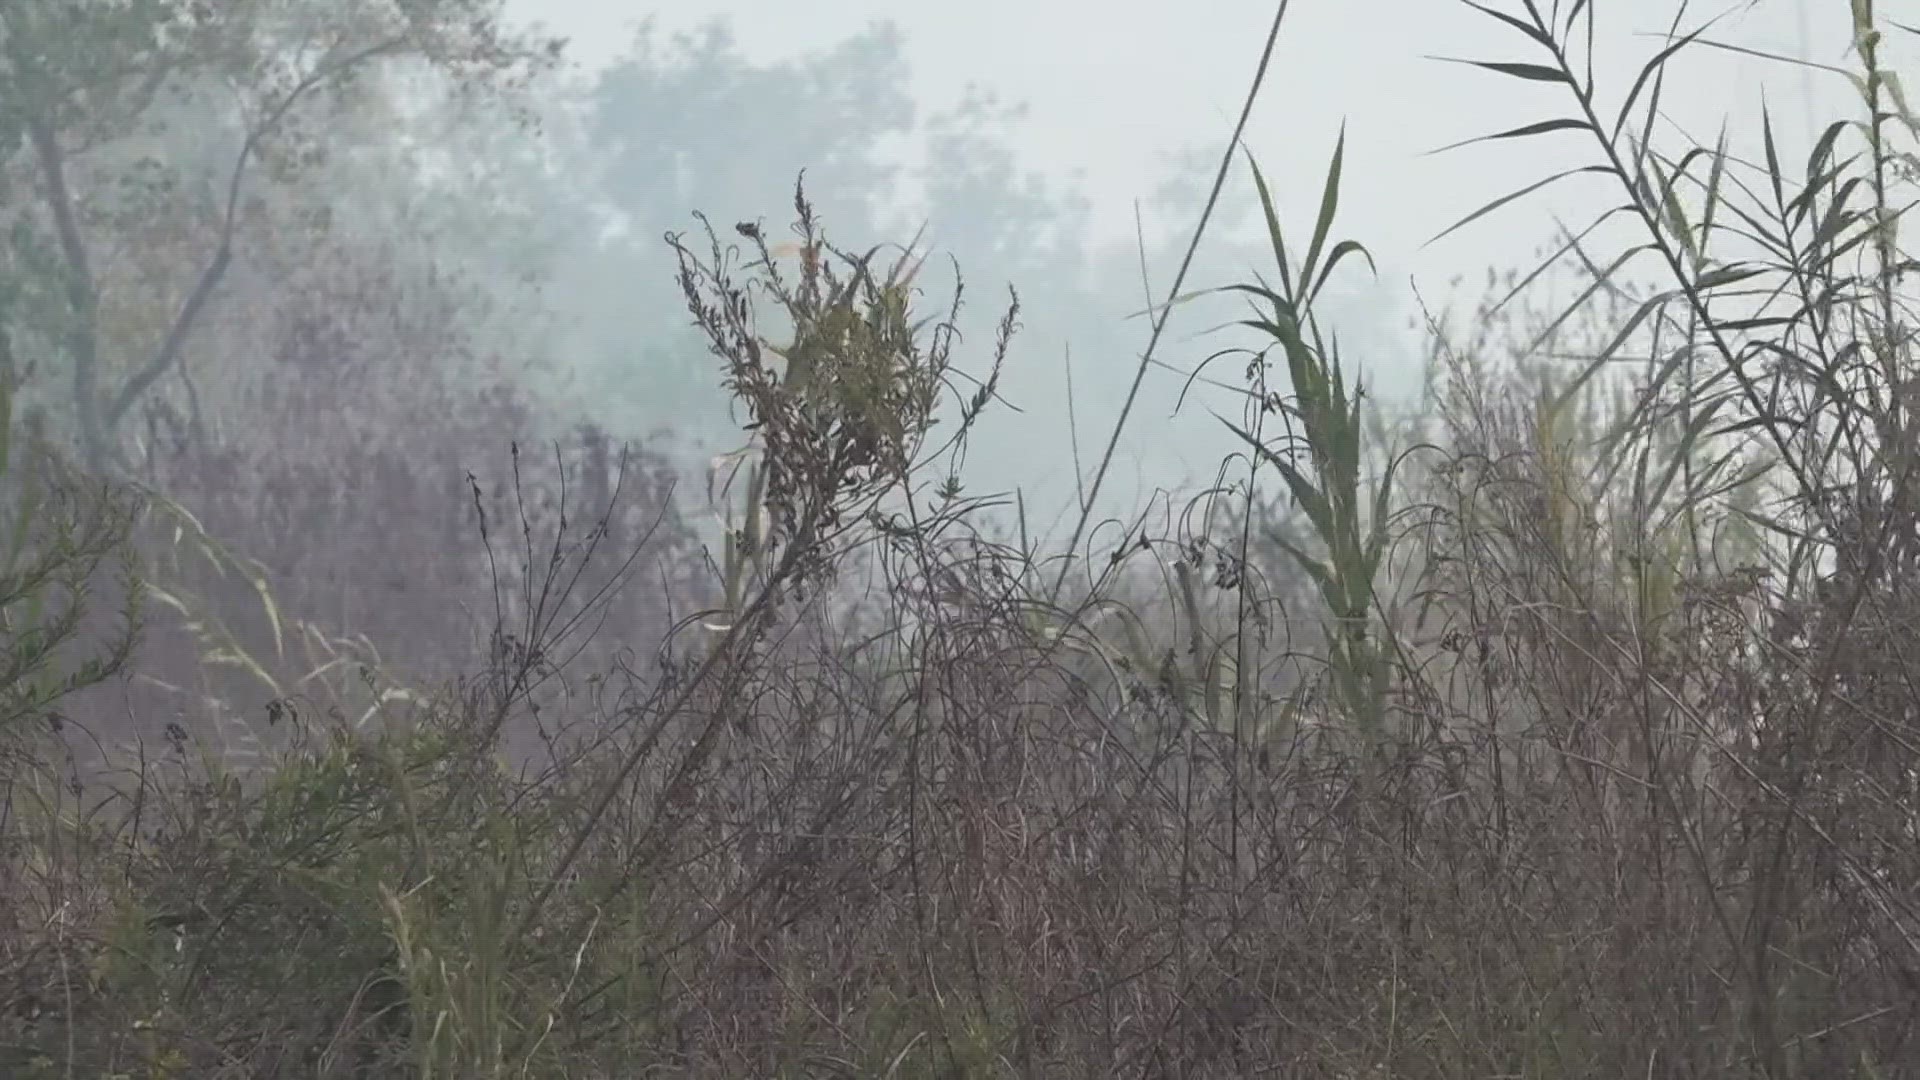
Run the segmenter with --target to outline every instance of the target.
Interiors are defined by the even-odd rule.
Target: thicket
[[[10,1076],[714,1076],[1889,1077],[1915,1074],[1920,986],[1914,648],[1920,565],[1913,338],[1899,226],[1916,178],[1909,113],[1867,0],[1853,4],[1860,119],[1838,119],[1795,161],[1762,120],[1759,157],[1654,139],[1665,68],[1705,31],[1678,32],[1624,89],[1589,81],[1590,4],[1482,10],[1530,51],[1484,68],[1558,94],[1562,112],[1496,138],[1580,134],[1641,238],[1624,254],[1593,256],[1584,230],[1489,297],[1464,341],[1434,320],[1434,417],[1387,439],[1313,305],[1326,281],[1369,260],[1336,232],[1342,152],[1304,231],[1285,218],[1254,168],[1274,262],[1237,293],[1266,347],[1243,354],[1245,452],[1176,514],[1078,523],[1063,550],[1041,550],[1015,508],[969,494],[960,465],[1020,327],[1013,295],[974,364],[960,365],[959,304],[923,312],[925,253],[832,244],[797,189],[793,239],[700,223],[672,245],[684,296],[751,437],[709,477],[725,540],[704,559],[667,476],[591,433],[551,455],[515,447],[505,490],[406,471],[428,437],[479,454],[498,417],[475,412],[332,463],[367,481],[367,504],[336,503],[337,535],[294,535],[314,478],[230,460],[150,460],[145,480],[96,481],[8,423],[1,601],[0,1066]],[[143,611],[184,622],[204,695],[256,733],[260,753],[244,760],[169,717],[162,738],[92,760],[61,703],[129,669]],[[465,543],[492,589],[465,675],[454,615],[415,596],[298,620],[371,574],[429,591]],[[297,606],[215,536],[250,536],[316,574]],[[1567,258],[1591,268],[1575,305],[1527,316],[1516,298]],[[340,394],[357,376],[292,357],[274,394]],[[283,340],[347,332],[322,289]],[[127,617],[102,638],[82,616],[99,581]],[[1143,371],[1189,287],[1177,279],[1154,313]],[[1666,275],[1661,292],[1635,293],[1620,272],[1649,262]],[[371,647],[389,636],[415,649],[410,673]],[[1549,182],[1498,195],[1466,227]],[[1574,341],[1579,368],[1540,359]]]

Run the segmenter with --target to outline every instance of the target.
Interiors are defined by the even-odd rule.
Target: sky
[[[1029,164],[1058,176],[1081,174],[1102,228],[1123,238],[1131,230],[1133,198],[1147,196],[1169,160],[1191,149],[1217,155],[1243,100],[1275,9],[1274,0],[1214,0],[1178,5],[1127,0],[892,0],[678,0],[669,6],[621,0],[509,0],[508,12],[568,37],[571,57],[589,69],[622,53],[642,17],[674,30],[724,16],[748,55],[766,60],[825,48],[880,20],[902,29],[919,99],[931,106],[954,102],[972,84],[1029,107],[1021,145]],[[1250,129],[1250,147],[1302,196],[1312,195],[1343,118],[1349,131],[1347,206],[1369,243],[1397,256],[1492,196],[1490,168],[1520,162],[1544,169],[1539,141],[1515,156],[1482,146],[1428,158],[1424,153],[1513,119],[1523,122],[1551,114],[1563,95],[1428,57],[1525,60],[1529,45],[1513,33],[1454,0],[1291,0],[1271,72]],[[1842,62],[1847,38],[1847,5],[1806,0],[1721,0],[1687,5],[1686,27],[1720,16],[1714,36],[1749,47],[1799,55],[1803,25],[1814,56],[1826,63]],[[1793,122],[1808,81],[1801,72],[1758,59],[1701,49],[1678,69],[1677,112],[1707,125],[1722,115],[1754,119],[1763,82]],[[1624,87],[1681,5],[1675,0],[1599,1],[1600,33],[1611,53],[1614,83]],[[1388,258],[1415,273],[1495,262],[1531,251],[1522,235],[1550,224],[1536,215],[1532,221],[1463,238],[1427,259]],[[1822,75],[1813,89],[1822,100],[1834,100],[1843,83]],[[1520,0],[1496,0],[1493,6],[1520,11]],[[1585,151],[1568,135],[1560,145]]]
[[[1344,124],[1346,143],[1340,234],[1364,242],[1380,266],[1381,310],[1393,310],[1409,346],[1367,375],[1377,384],[1417,387],[1419,347],[1404,324],[1416,289],[1428,304],[1479,300],[1488,268],[1529,270],[1561,221],[1578,228],[1620,199],[1610,180],[1589,176],[1551,187],[1433,244],[1435,235],[1488,201],[1560,170],[1591,163],[1595,146],[1582,132],[1432,151],[1462,140],[1568,114],[1566,88],[1514,79],[1438,58],[1539,62],[1535,45],[1456,0],[1290,0],[1274,60],[1248,129],[1247,144],[1273,183],[1285,219],[1310,223],[1331,152]],[[1136,200],[1150,197],[1179,161],[1218,160],[1248,88],[1275,11],[1275,0],[1204,0],[1183,4],[1072,0],[680,0],[668,6],[621,0],[508,0],[508,13],[570,38],[571,59],[589,69],[622,53],[643,17],[675,31],[723,16],[749,58],[769,61],[824,49],[877,21],[891,22],[903,35],[917,100],[930,112],[979,87],[1028,109],[1014,141],[1026,167],[1079,182],[1101,239],[1122,251],[1132,245]],[[1683,31],[1717,19],[1706,39],[1836,65],[1848,64],[1849,5],[1830,0],[1597,0],[1596,68],[1604,101],[1616,106],[1679,13]],[[1724,121],[1734,151],[1757,153],[1761,101],[1767,101],[1783,143],[1804,149],[1810,122],[1840,115],[1852,93],[1843,78],[1720,48],[1701,47],[1671,69],[1662,138],[1712,141]],[[1192,229],[1197,204],[1160,224],[1184,234]],[[1486,0],[1500,10],[1521,11],[1524,0]],[[1616,231],[1618,245],[1640,238]]]

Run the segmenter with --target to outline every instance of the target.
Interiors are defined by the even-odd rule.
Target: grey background
[[[1122,325],[1124,347],[1089,348],[1094,331],[1141,309],[1135,215],[1144,223],[1154,290],[1164,290],[1247,87],[1274,9],[1267,0],[1215,0],[1194,4],[1044,2],[886,3],[873,0],[702,0],[663,7],[611,0],[510,0],[510,13],[564,35],[583,76],[624,54],[643,18],[663,37],[725,19],[741,53],[773,66],[820,53],[882,21],[899,31],[917,109],[939,110],[982,88],[1026,110],[1010,131],[1019,166],[1084,197],[1094,260],[1132,288],[1103,294],[1103,309],[1068,312],[1023,340],[1007,393],[1025,415],[999,418],[971,460],[976,479],[1058,497],[1071,489],[1063,359],[1072,346],[1076,419],[1084,452],[1111,419],[1148,329],[1141,319]],[[1342,332],[1350,361],[1379,392],[1405,400],[1417,391],[1422,347],[1413,290],[1438,308],[1479,299],[1488,269],[1527,268],[1561,221],[1579,227],[1616,200],[1605,179],[1586,176],[1548,190],[1429,247],[1426,242],[1453,221],[1506,191],[1593,159],[1587,138],[1571,133],[1429,154],[1437,146],[1567,113],[1566,91],[1430,59],[1435,56],[1534,61],[1530,43],[1463,4],[1436,0],[1295,0],[1247,140],[1275,184],[1287,223],[1308,230],[1329,156],[1343,121],[1349,133],[1340,234],[1365,242],[1379,260],[1379,278],[1348,272],[1323,312]],[[1782,141],[1803,154],[1812,117],[1835,115],[1852,94],[1843,79],[1728,51],[1701,47],[1672,69],[1665,101],[1665,147],[1686,136],[1711,141],[1724,118],[1733,150],[1757,157],[1760,103],[1770,101]],[[1718,17],[1712,39],[1840,64],[1848,51],[1847,6],[1797,0],[1681,5],[1672,0],[1600,2],[1597,71],[1605,100],[1615,105],[1679,12],[1684,29]],[[1175,414],[1180,376],[1155,370],[1116,478],[1116,507],[1136,507],[1152,488],[1204,482],[1230,444],[1209,412],[1238,413],[1231,394],[1203,390]],[[1235,168],[1225,209],[1190,286],[1209,286],[1264,269],[1244,170]],[[1224,340],[1203,334],[1227,313],[1216,307],[1177,316],[1159,358],[1188,369]],[[766,160],[767,206],[699,206],[722,220],[755,215],[781,221],[786,182],[807,160]],[[929,222],[935,246],[980,226],[964,219]],[[892,195],[904,223],[917,219],[917,192],[905,182]],[[1634,240],[1618,229],[1595,237],[1600,251]],[[925,149],[908,139],[893,151],[910,163]]]

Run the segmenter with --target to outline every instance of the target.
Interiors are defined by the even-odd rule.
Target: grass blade
[[[1464,217],[1426,242],[1423,247],[1430,245],[1473,222],[1515,201],[1558,181],[1575,175],[1589,173],[1613,174],[1616,170],[1606,165],[1589,165],[1563,171],[1496,199]]]
[[[1542,121],[1501,132],[1462,140],[1427,152],[1428,157],[1463,147],[1493,141],[1525,137],[1559,131],[1572,130],[1592,131],[1592,125],[1583,119],[1569,118]]]
[[[1357,252],[1364,258],[1377,277],[1378,272],[1377,265],[1370,253],[1359,241],[1345,240],[1337,244],[1330,254],[1318,280],[1311,285],[1307,298],[1309,306],[1322,289],[1336,267],[1344,256]]]
[[[1270,189],[1257,163],[1249,152],[1248,158],[1269,235],[1269,239],[1280,274],[1283,291],[1290,296],[1293,292],[1286,246]]]
[[[1639,96],[1644,90],[1648,81],[1662,69],[1668,60],[1684,48],[1693,43],[1719,19],[1716,17],[1682,38],[1665,47],[1644,65],[1619,111],[1613,130],[1613,139],[1618,139]]]
[[[1429,59],[1477,67],[1529,81],[1560,83],[1571,85],[1573,80],[1566,72],[1559,68],[1542,65],[1510,62],[1472,60],[1463,58],[1430,55]]]
[[[1343,166],[1345,131],[1343,122],[1330,166],[1323,185],[1323,192],[1315,229],[1301,273],[1301,280],[1303,285],[1314,280],[1314,272],[1337,211],[1340,178]]]
[[[1464,4],[1521,32],[1535,42],[1551,49],[1554,43],[1547,31],[1529,24],[1514,16],[1471,0],[1461,0]]]

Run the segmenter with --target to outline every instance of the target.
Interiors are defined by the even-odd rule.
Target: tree
[[[15,328],[36,334],[65,364],[70,377],[65,408],[88,464],[97,469],[127,466],[122,437],[129,414],[158,381],[178,368],[194,333],[219,295],[241,245],[263,225],[259,188],[292,183],[327,154],[334,119],[372,100],[378,74],[404,68],[437,72],[473,93],[509,89],[558,56],[558,43],[521,40],[498,28],[498,0],[230,0],[216,4],[192,0],[15,0],[0,12],[0,101],[9,102],[9,116],[0,122],[0,164],[13,183],[32,187],[32,205],[10,213],[9,263],[52,270],[54,287],[16,313]],[[166,253],[169,264],[147,298],[136,285],[147,267],[129,253]],[[219,146],[220,169],[207,169]],[[19,133],[6,142],[8,121]]]
[[[678,435],[732,440],[736,435],[702,342],[686,328],[682,303],[662,265],[662,234],[695,228],[694,211],[711,214],[717,224],[782,216],[798,173],[831,233],[850,246],[910,239],[924,222],[922,248],[941,272],[949,255],[968,268],[968,317],[987,333],[1011,283],[1020,287],[1024,309],[1052,326],[1080,328],[1111,313],[1083,293],[1086,220],[1073,193],[1055,191],[1019,168],[1009,139],[1021,114],[979,94],[941,113],[915,109],[901,34],[881,23],[818,51],[767,63],[743,56],[724,21],[671,38],[644,26],[629,53],[591,80],[564,124],[548,125],[562,140],[554,184],[590,183],[599,221],[568,225],[581,243],[560,267],[551,292],[575,326],[565,345],[570,366],[581,373],[582,400],[612,426],[672,422]],[[920,283],[935,291],[950,283],[949,273],[923,274]]]

